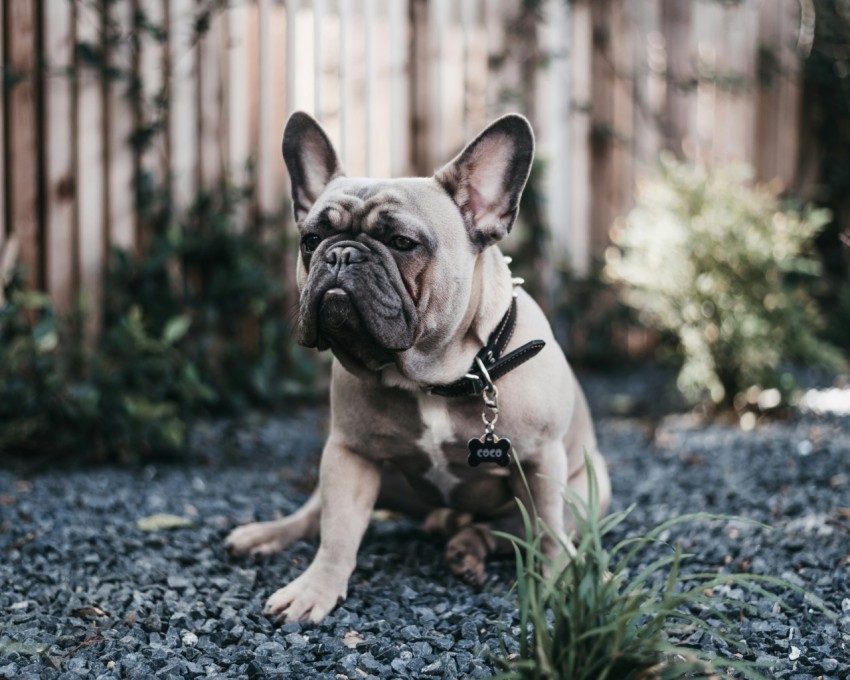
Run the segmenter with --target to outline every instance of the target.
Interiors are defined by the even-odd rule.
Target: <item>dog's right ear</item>
[[[316,200],[329,182],[343,173],[333,146],[323,129],[310,115],[300,111],[292,114],[285,127],[282,144],[282,154],[291,179],[293,205],[296,221],[302,221]]]
[[[502,239],[509,233],[517,216],[520,198],[530,172],[534,151],[534,137],[529,122],[519,114],[509,114],[495,121],[461,151],[456,158],[436,173],[435,178],[449,194],[459,208],[473,245],[480,251]]]

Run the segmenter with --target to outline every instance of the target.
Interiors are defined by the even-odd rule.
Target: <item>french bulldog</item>
[[[512,549],[494,530],[522,536],[523,529],[516,498],[533,507],[548,530],[542,540],[547,556],[566,559],[574,549],[568,536],[576,524],[561,496],[567,487],[583,499],[589,496],[589,474],[585,461],[594,468],[601,513],[607,511],[611,488],[604,460],[598,450],[587,402],[540,308],[516,283],[497,245],[512,229],[534,154],[534,137],[528,121],[518,114],[498,118],[431,178],[381,179],[346,177],[327,134],[311,116],[297,111],[286,124],[282,145],[300,241],[296,275],[300,298],[298,332],[300,344],[333,352],[330,432],[321,457],[318,488],[298,511],[280,520],[248,524],[232,530],[225,543],[231,552],[256,555],[279,552],[295,541],[320,534],[320,544],[313,562],[301,575],[269,597],[264,613],[283,621],[320,621],[345,597],[361,541],[375,506],[424,518],[426,529],[447,535],[446,553],[451,570],[472,584],[484,581],[486,557]],[[514,460],[502,454],[508,447],[495,431],[512,439]],[[486,457],[471,461],[476,436]]]

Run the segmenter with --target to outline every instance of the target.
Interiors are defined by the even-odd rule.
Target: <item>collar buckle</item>
[[[468,373],[463,377],[468,380],[472,390],[469,396],[477,396],[483,393],[485,386],[483,379],[478,374],[472,373]]]

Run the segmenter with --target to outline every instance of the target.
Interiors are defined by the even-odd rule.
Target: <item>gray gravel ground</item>
[[[362,547],[347,601],[318,627],[294,624],[276,628],[260,613],[265,597],[306,568],[316,543],[300,543],[281,555],[258,562],[229,558],[220,547],[223,537],[235,524],[289,512],[305,499],[313,483],[324,422],[323,412],[307,411],[261,421],[237,431],[210,425],[197,431],[190,465],[159,464],[142,468],[51,469],[23,474],[0,470],[0,678],[158,677],[337,678],[459,678],[488,676],[494,669],[493,656],[514,651],[516,644],[499,633],[517,626],[511,601],[512,563],[496,563],[484,588],[476,591],[449,576],[440,544],[407,519],[375,520]],[[682,541],[696,568],[773,574],[810,590],[837,613],[832,621],[795,594],[786,596],[792,611],[778,613],[770,602],[756,600],[762,616],[726,611],[740,622],[749,657],[770,665],[772,678],[850,678],[850,419],[798,416],[787,422],[765,423],[749,434],[723,424],[700,428],[685,417],[667,418],[656,427],[640,420],[603,417],[597,423],[602,446],[610,462],[616,509],[637,506],[613,538],[635,534],[675,515],[701,510],[734,514],[764,522],[771,528],[715,521],[681,526],[670,532],[669,542]],[[137,520],[162,511],[192,519],[193,527],[145,533],[136,526]],[[711,639],[695,637],[688,644],[715,650]],[[727,595],[753,601],[749,594],[732,589]],[[647,561],[670,550],[661,544]]]

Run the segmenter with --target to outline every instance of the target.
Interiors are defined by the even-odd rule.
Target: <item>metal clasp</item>
[[[483,362],[480,357],[476,356],[475,360],[481,373],[481,379],[484,384],[482,394],[485,408],[482,414],[482,419],[485,425],[485,433],[492,434],[499,416],[498,395],[498,390],[491,378]]]

